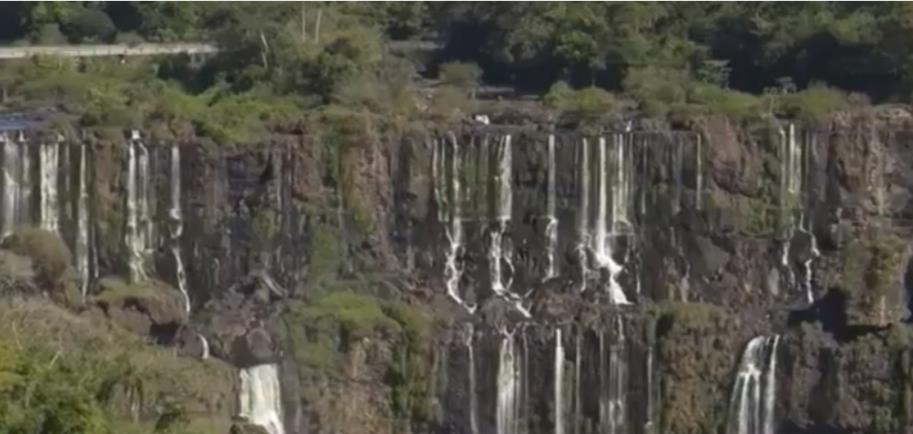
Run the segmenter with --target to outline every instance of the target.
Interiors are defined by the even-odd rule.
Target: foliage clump
[[[45,230],[28,228],[19,230],[11,234],[3,240],[2,247],[15,253],[31,259],[38,279],[38,283],[46,287],[57,288],[62,282],[71,263],[71,254],[67,246],[57,234]]]

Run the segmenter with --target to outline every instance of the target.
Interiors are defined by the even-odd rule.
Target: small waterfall
[[[240,403],[240,416],[246,419],[251,423],[264,427],[270,434],[284,434],[284,428],[282,420],[281,389],[278,374],[278,367],[274,364],[263,364],[240,370],[241,387],[239,399]]]
[[[647,347],[646,363],[645,370],[645,394],[646,398],[644,432],[646,434],[650,434],[654,432],[654,386],[654,348],[651,342]]]
[[[459,285],[463,270],[459,263],[459,254],[463,246],[464,239],[461,209],[460,162],[457,140],[455,136],[451,135],[451,174],[447,175],[446,145],[438,140],[434,142],[432,167],[435,187],[435,198],[438,205],[439,217],[439,222],[445,222],[445,234],[448,241],[448,248],[446,252],[444,268],[444,275],[448,296],[471,313],[475,312],[475,307],[466,303],[462,298],[459,292]],[[449,187],[449,193],[451,200],[448,200],[448,190],[444,187]]]
[[[520,406],[521,398],[521,362],[517,356],[516,351],[513,332],[502,331],[503,336],[499,353],[499,362],[497,374],[497,396],[496,419],[497,434],[520,434]]]
[[[752,339],[747,346],[740,363],[730,401],[727,434],[773,434],[775,421],[776,387],[776,353],[779,340],[779,336],[768,337],[760,336]]]
[[[180,250],[180,243],[183,227],[181,204],[180,150],[175,144],[171,148],[171,169],[170,178],[171,200],[171,207],[169,211],[169,217],[172,223],[171,244],[171,250],[175,262],[176,276],[178,287],[183,297],[185,305],[185,311],[189,314],[191,310],[191,305],[187,283],[186,273]]]
[[[74,253],[77,271],[80,279],[81,291],[83,297],[87,296],[90,279],[89,252],[89,226],[88,205],[87,172],[86,145],[80,145],[78,181],[77,213],[77,218],[76,239]]]
[[[557,327],[555,331],[554,370],[554,434],[565,434],[564,417],[564,384],[563,380],[565,355],[563,346],[561,329]]]
[[[813,263],[820,255],[820,251],[818,248],[817,237],[815,236],[811,221],[805,218],[804,214],[800,218],[799,231],[807,236],[809,241],[809,255],[803,264],[805,281],[804,284],[806,295],[806,299],[809,304],[813,304],[815,300],[813,283],[814,273]]]
[[[478,434],[477,398],[476,393],[476,375],[474,349],[474,327],[469,323],[467,332],[464,338],[464,343],[467,348],[468,356],[469,398],[470,400],[469,416],[470,434]]]
[[[20,193],[20,170],[21,160],[19,156],[19,145],[8,137],[4,136],[3,143],[3,236],[11,234],[19,221]]]
[[[785,131],[782,126],[779,130],[781,145],[780,155],[781,159],[780,194],[782,227],[784,231],[780,265],[786,273],[787,284],[792,286],[795,279],[789,263],[789,253],[796,229],[794,210],[801,202],[803,170],[802,163],[802,148],[797,144],[796,137],[795,125],[790,123]]]
[[[491,234],[491,243],[489,251],[489,258],[492,290],[499,296],[505,296],[510,286],[510,281],[503,283],[503,273],[502,264],[506,263],[510,266],[510,253],[503,250],[503,237],[510,219],[512,197],[511,184],[511,136],[507,135],[503,138],[498,154],[498,171],[496,177],[496,184],[495,217],[497,221],[497,227]]]
[[[617,434],[622,433],[625,425],[626,389],[627,385],[627,366],[625,352],[624,330],[622,321],[619,316],[616,328],[618,335],[618,342],[606,348],[604,332],[599,334],[600,365],[599,422],[601,432],[607,434]]]
[[[210,349],[208,341],[202,334],[197,334],[197,337],[200,342],[202,350],[201,359],[205,360],[210,357]]]
[[[151,222],[149,212],[149,194],[150,190],[149,175],[149,157],[148,150],[138,139],[138,133],[134,132],[133,140],[127,145],[128,153],[127,171],[126,224],[126,244],[129,255],[128,262],[131,281],[139,281],[147,278],[146,265],[148,261],[148,254],[151,248]]]
[[[558,245],[558,221],[556,217],[556,184],[555,137],[553,134],[549,136],[548,143],[547,204],[546,202],[547,221],[545,230],[547,254],[547,261],[545,277],[546,280],[557,276],[556,257],[556,253]]]
[[[580,158],[579,162],[580,172],[580,184],[579,188],[580,202],[578,212],[578,238],[579,242],[577,247],[578,259],[581,269],[581,292],[587,290],[587,278],[590,273],[588,265],[587,250],[587,246],[590,242],[589,225],[589,187],[590,181],[589,158],[589,148],[587,139],[583,138],[581,142],[580,149]]]
[[[597,217],[594,223],[595,235],[592,239],[593,243],[592,247],[594,259],[598,268],[609,271],[608,291],[613,304],[629,304],[627,297],[617,281],[617,275],[622,271],[622,266],[615,261],[613,257],[612,244],[618,235],[618,223],[627,223],[627,182],[623,167],[623,152],[622,137],[619,133],[616,137],[616,149],[615,158],[618,163],[615,168],[616,176],[611,186],[612,201],[611,220],[607,216],[609,204],[609,171],[607,153],[607,145],[604,138],[599,138],[598,151],[598,163],[599,177],[597,203]]]
[[[40,227],[45,230],[57,233],[59,226],[58,193],[59,146],[55,143],[53,144],[43,144],[39,146],[39,171]]]
[[[702,134],[699,133],[696,138],[695,165],[696,169],[695,178],[695,209],[700,210],[702,206],[703,170],[702,138]]]

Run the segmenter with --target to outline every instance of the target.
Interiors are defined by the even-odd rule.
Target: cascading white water
[[[435,188],[435,198],[438,204],[439,216],[439,221],[445,222],[445,234],[448,241],[448,248],[445,255],[444,274],[446,288],[449,297],[472,313],[475,311],[475,306],[467,304],[462,298],[459,292],[459,285],[462,274],[462,269],[459,264],[458,257],[464,241],[463,226],[461,210],[460,158],[457,141],[455,136],[451,136],[451,172],[449,177],[447,173],[446,144],[438,141],[434,142],[433,156],[433,172]],[[448,184],[450,192],[446,191]],[[448,201],[448,192],[451,199]]]
[[[170,175],[171,205],[169,212],[169,217],[172,223],[171,244],[172,255],[175,262],[177,283],[184,300],[185,311],[189,314],[191,310],[191,305],[187,283],[186,273],[180,250],[180,244],[183,226],[181,203],[180,151],[176,145],[171,146],[171,171]]]
[[[511,181],[511,135],[505,135],[498,149],[498,170],[496,177],[495,217],[497,222],[497,228],[491,233],[489,253],[489,259],[492,290],[499,296],[505,296],[510,284],[503,282],[503,274],[502,263],[510,263],[509,252],[505,252],[503,248],[503,238],[510,220],[511,204],[512,200]]]
[[[17,210],[18,212],[17,219],[17,223],[22,224],[29,224],[33,223],[32,206],[32,195],[33,191],[32,182],[32,157],[29,146],[25,139],[24,135],[20,132],[19,137],[19,155],[20,159],[19,178],[19,193]]]
[[[650,434],[654,432],[654,387],[654,375],[653,371],[654,367],[654,349],[652,344],[648,344],[647,349],[645,372],[645,394],[646,398],[644,432],[646,434]]]
[[[561,328],[556,328],[555,333],[554,368],[554,434],[565,434],[564,417],[564,383],[563,379],[564,369],[564,361],[565,357],[562,339]]]
[[[556,254],[558,243],[558,221],[556,215],[556,184],[555,135],[549,135],[548,144],[547,200],[546,207],[547,219],[545,231],[547,252],[546,253],[547,262],[546,267],[545,279],[549,279],[557,276]]]
[[[474,327],[469,323],[467,332],[464,338],[464,343],[467,348],[468,358],[469,396],[470,401],[469,406],[469,414],[470,434],[478,434],[477,398],[476,393],[476,375],[474,349]]]
[[[264,427],[270,434],[285,434],[282,418],[281,389],[278,374],[278,367],[274,364],[263,364],[240,370],[240,377],[241,386],[239,399],[240,403],[240,416],[246,419],[251,423]]]
[[[616,262],[613,257],[612,244],[618,235],[618,223],[627,222],[627,182],[623,167],[623,146],[621,142],[622,135],[616,135],[615,158],[618,162],[615,168],[615,176],[611,188],[612,211],[610,220],[608,214],[610,189],[609,184],[610,177],[607,154],[607,144],[604,138],[599,138],[598,149],[598,170],[597,215],[594,224],[595,235],[591,237],[593,243],[592,248],[594,260],[598,268],[607,271],[609,276],[607,287],[611,302],[615,304],[629,304],[627,298],[617,280],[617,275],[622,271],[622,266]]]
[[[57,233],[59,225],[58,200],[58,180],[59,146],[56,144],[43,144],[39,146],[39,171],[40,227],[45,230]]]
[[[519,400],[521,396],[521,365],[516,354],[513,332],[502,331],[503,335],[499,353],[499,362],[497,374],[497,385],[496,422],[497,434],[520,434]]]
[[[789,253],[796,229],[794,209],[798,204],[802,191],[802,149],[797,143],[795,125],[790,123],[785,132],[782,126],[779,131],[781,142],[781,195],[780,199],[783,216],[784,241],[782,245],[780,265],[786,273],[787,283],[791,286],[795,280],[789,262]]]
[[[803,213],[800,221],[798,230],[807,236],[809,241],[809,255],[803,264],[805,281],[804,284],[807,302],[811,304],[815,302],[813,283],[814,272],[813,265],[814,261],[820,256],[820,251],[818,248],[817,238],[812,227],[811,221],[806,219]]]
[[[752,339],[748,344],[740,362],[730,401],[727,434],[773,434],[775,422],[776,386],[776,353],[779,340],[779,336],[768,337],[760,336]]]
[[[78,181],[77,213],[77,221],[75,249],[74,250],[76,267],[80,279],[81,291],[83,298],[87,295],[90,281],[89,250],[89,229],[87,175],[86,145],[80,145]]]
[[[589,148],[587,139],[583,138],[581,142],[580,147],[580,181],[579,189],[580,201],[578,212],[578,243],[577,247],[578,259],[581,269],[580,292],[587,290],[587,279],[590,272],[588,265],[587,247],[590,242],[589,225],[589,187],[590,179],[589,156]]]
[[[134,140],[127,144],[128,159],[127,164],[126,228],[125,241],[129,255],[128,260],[131,281],[141,281],[147,278],[145,267],[146,265],[147,236],[146,228],[148,220],[145,189],[149,185],[144,175],[148,175],[148,155],[145,147],[138,140]],[[133,139],[136,139],[136,132]]]
[[[600,375],[599,410],[599,422],[601,432],[607,434],[617,434],[622,433],[625,425],[625,417],[627,377],[627,365],[625,356],[626,352],[623,323],[619,316],[616,327],[618,335],[618,342],[606,348],[604,333],[600,333],[599,339]]]
[[[19,157],[19,146],[11,139],[5,135],[3,137],[3,194],[3,236],[11,234],[18,222],[20,193],[19,171],[21,161]]]
[[[208,341],[202,334],[197,334],[197,337],[200,342],[201,346],[201,359],[205,360],[210,357],[210,349]]]

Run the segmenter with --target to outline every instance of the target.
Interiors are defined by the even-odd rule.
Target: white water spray
[[[278,367],[274,364],[264,364],[242,369],[240,373],[241,389],[239,398],[240,402],[240,416],[246,418],[249,422],[263,427],[271,434],[285,434],[282,418],[281,389],[278,374]]]
[[[767,337],[760,336],[752,339],[747,346],[740,363],[730,402],[727,434],[773,434],[775,422],[776,386],[776,353],[779,340],[779,336]]]
[[[627,223],[627,183],[624,169],[622,135],[616,135],[615,150],[616,163],[614,182],[611,186],[612,202],[612,208],[611,221],[607,215],[609,204],[609,173],[606,142],[604,138],[599,138],[598,149],[598,170],[597,215],[594,224],[595,236],[591,237],[593,243],[592,248],[594,260],[599,269],[607,270],[609,277],[607,288],[611,302],[615,304],[630,304],[617,279],[617,275],[622,271],[622,266],[615,261],[613,257],[612,244],[618,235],[618,223]]]

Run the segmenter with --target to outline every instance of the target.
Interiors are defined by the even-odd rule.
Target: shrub
[[[2,247],[20,255],[28,257],[32,260],[39,283],[57,287],[65,275],[71,260],[71,253],[63,241],[55,233],[38,229],[25,229],[13,233],[3,241]]]
[[[442,84],[451,86],[468,91],[474,89],[478,84],[482,74],[481,68],[474,63],[454,62],[448,62],[441,65],[438,72],[438,77]]]
[[[598,87],[591,87],[575,90],[563,82],[556,82],[550,89],[543,99],[546,106],[562,114],[578,118],[591,119],[600,117],[617,109],[618,103],[612,94]]]
[[[78,43],[88,40],[110,42],[116,34],[116,28],[110,17],[102,11],[90,8],[82,8],[66,18],[62,26],[62,30],[71,42]]]
[[[851,97],[845,92],[819,84],[815,84],[802,91],[782,96],[780,109],[785,116],[813,122],[822,120],[835,112],[848,109],[853,106]]]

